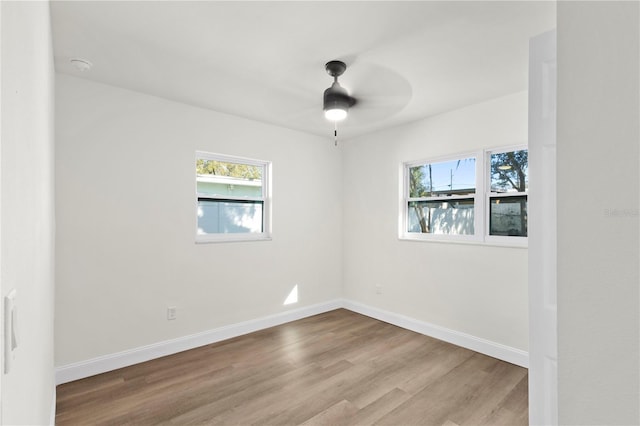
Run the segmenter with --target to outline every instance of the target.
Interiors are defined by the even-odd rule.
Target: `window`
[[[489,161],[490,187],[487,192],[488,196],[488,236],[527,237],[528,233],[527,214],[528,168],[528,149],[493,151],[486,153]]]
[[[525,245],[527,234],[528,153],[525,147],[480,152],[428,161],[403,163],[403,193],[400,237],[404,239],[423,240],[462,240],[513,245]]]
[[[405,204],[406,218],[404,230],[407,237],[417,237],[421,235],[430,235],[429,239],[440,238],[435,236],[455,236],[460,239],[473,238],[476,234],[476,220],[478,203],[476,193],[477,172],[476,167],[476,156],[471,155],[439,161],[411,163],[405,165],[405,175],[406,199]]]
[[[246,159],[201,152],[196,152],[196,175],[197,225],[196,242],[207,242],[261,240],[270,239],[270,186],[270,162]]]

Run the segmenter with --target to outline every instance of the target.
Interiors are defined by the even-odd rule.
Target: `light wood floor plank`
[[[369,425],[373,424],[385,415],[403,403],[412,396],[396,387],[370,404],[361,409],[347,422],[343,424],[362,425]]]
[[[341,400],[341,401],[301,424],[304,426],[331,426],[344,423],[345,421],[349,421],[359,410],[357,406],[346,400]]]
[[[60,425],[172,425],[206,424],[227,425],[372,425],[526,425],[528,416],[527,395],[527,373],[525,369],[345,310],[337,310],[276,327],[59,386],[57,390],[57,408],[56,423]]]

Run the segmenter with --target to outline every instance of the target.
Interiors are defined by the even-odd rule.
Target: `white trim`
[[[323,303],[283,312],[252,320],[230,325],[199,333],[189,335],[136,348],[79,362],[56,368],[56,385],[65,383],[169,355],[268,328],[340,308],[342,304],[339,299]]]
[[[447,155],[436,156],[422,159],[403,162],[403,165],[407,168],[428,164],[440,163],[444,162],[460,160],[471,158],[478,159],[478,155],[482,154],[482,150],[472,150],[474,151],[469,151]]]
[[[470,153],[465,153],[425,160],[402,162],[400,168],[398,239],[404,241],[473,244],[488,246],[496,246],[514,248],[528,248],[528,237],[502,236],[489,235],[489,229],[491,198],[519,196],[528,196],[528,191],[497,193],[491,192],[491,179],[490,164],[491,154],[522,150],[528,150],[528,145],[525,143],[480,150]],[[436,163],[474,157],[476,161],[476,193],[466,195],[456,195],[445,197],[409,197],[409,169],[419,165]],[[412,201],[444,201],[458,199],[474,199],[474,235],[415,233],[407,231],[408,223],[408,203]]]
[[[484,227],[485,231],[484,240],[487,244],[497,245],[506,247],[523,248],[528,248],[528,237],[490,235],[491,201],[492,198],[516,197],[526,196],[528,200],[528,190],[524,192],[508,192],[500,193],[491,191],[491,183],[492,179],[491,168],[491,158],[492,154],[508,153],[512,151],[529,150],[528,144],[514,145],[485,150],[484,184],[485,216],[485,220]]]
[[[464,333],[419,320],[366,305],[356,302],[345,300],[342,305],[346,309],[425,335],[493,357],[513,364],[528,368],[528,352]]]
[[[483,242],[481,239],[474,235],[456,234],[440,234],[418,233],[419,232],[411,233],[407,232],[406,234],[399,237],[400,240],[430,242],[464,243],[473,244],[482,244]]]
[[[196,234],[195,244],[235,242],[260,241],[271,241],[272,239],[271,234],[263,233],[254,233],[246,233],[224,234]]]
[[[260,202],[260,201],[264,202],[264,198],[260,197],[245,196],[227,195],[222,196],[209,194],[205,193],[196,193],[196,198],[206,198],[210,199],[214,201],[218,200],[223,201],[255,201]]]
[[[451,244],[474,245],[484,247],[499,247],[519,249],[527,249],[529,245],[523,244],[516,244],[512,241],[499,241],[489,240],[485,241],[477,240],[471,240],[435,239],[426,240],[417,238],[406,238],[398,237],[398,240],[401,241],[423,243],[425,242],[443,244]],[[524,239],[524,237],[505,237],[510,238]]]
[[[511,363],[528,368],[528,352],[436,325],[345,299],[336,299],[331,301],[284,312],[215,329],[120,352],[91,359],[56,368],[56,385],[65,383],[132,365],[239,336],[333,310],[342,308],[459,346]]]
[[[49,425],[54,426],[55,426],[56,408],[57,395],[56,392],[56,388],[55,386],[53,387],[52,398],[50,413],[50,416]]]
[[[558,303],[558,281],[557,218],[558,212],[557,193],[557,54],[556,29],[529,39],[529,95],[528,99],[529,175],[533,177],[530,187],[529,234],[531,238],[528,256],[528,284],[530,365],[528,383],[529,425],[558,425]]]
[[[198,198],[204,195],[197,192],[197,182],[205,176],[196,174],[195,187],[196,198],[195,199],[195,240],[196,244],[244,241],[270,241],[272,229],[272,193],[271,184],[272,164],[270,161],[266,161],[206,152],[197,150],[195,158],[196,164],[199,159],[211,160],[244,165],[249,165],[262,168],[262,177],[260,181],[262,196],[260,197],[207,194],[206,198],[225,200],[231,199],[255,201],[262,201],[262,232],[224,233],[202,234],[198,234]]]
[[[233,177],[228,176],[212,175],[208,175],[196,174],[196,182],[211,183],[217,184],[236,185],[241,186],[262,187],[262,180],[256,180],[258,179],[251,180]]]
[[[482,176],[481,172],[484,162],[482,150],[469,152],[432,158],[428,160],[409,161],[401,163],[402,171],[402,187],[401,191],[402,197],[401,201],[399,239],[404,240],[422,241],[471,242],[483,242],[482,235],[483,235],[482,224],[482,215],[478,215],[478,209],[484,209],[484,202],[479,191],[479,183]],[[474,159],[475,163],[475,192],[470,194],[460,195],[454,195],[446,197],[441,196],[421,197],[409,197],[409,169],[413,167],[465,159]],[[409,211],[408,203],[414,201],[430,201],[443,202],[459,199],[466,199],[473,200],[474,218],[474,234],[470,235],[464,234],[443,234],[421,233],[407,232]]]
[[[261,167],[270,162],[262,160],[230,155],[213,153],[209,152],[202,151],[196,150],[196,159],[201,159],[199,158],[210,160],[226,162],[231,163],[252,165]]]

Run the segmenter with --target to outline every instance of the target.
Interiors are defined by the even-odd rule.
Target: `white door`
[[[529,116],[528,120],[529,146],[529,176],[530,180],[528,200],[529,228],[528,244],[529,253],[529,420],[531,425],[558,425],[557,388],[557,295],[556,280],[557,276],[556,219],[556,30],[532,38],[530,42],[529,67]]]

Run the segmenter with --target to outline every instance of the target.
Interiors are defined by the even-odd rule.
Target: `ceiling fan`
[[[323,98],[323,109],[325,118],[334,123],[334,138],[337,145],[337,122],[346,119],[347,115],[351,116],[350,108],[356,106],[349,121],[354,125],[385,119],[404,108],[411,98],[411,87],[405,79],[393,71],[385,67],[372,64],[366,64],[354,68],[355,74],[349,76],[358,94],[357,98],[353,96],[338,82],[338,78],[345,73],[347,66],[345,62],[338,60],[333,60],[325,63],[325,70],[334,80],[331,86],[324,91]]]
[[[344,120],[347,116],[349,108],[356,104],[356,99],[349,95],[346,89],[341,86],[338,81],[338,77],[342,75],[346,69],[346,64],[338,59],[325,63],[325,68],[328,74],[334,78],[333,84],[324,91],[323,102],[324,117],[333,122]]]

